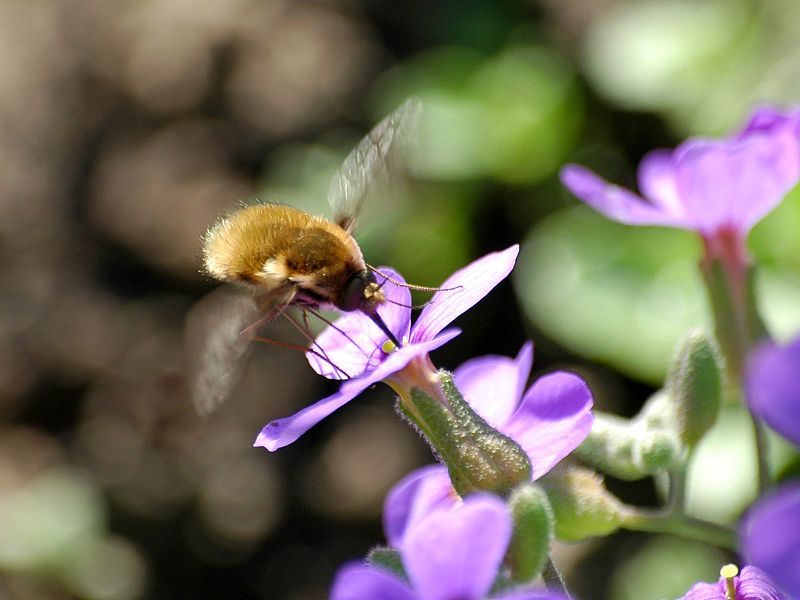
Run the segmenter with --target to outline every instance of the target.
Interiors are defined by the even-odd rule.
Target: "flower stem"
[[[680,514],[684,512],[685,506],[687,471],[685,464],[669,470],[669,493],[666,506],[664,511],[674,514]]]
[[[678,512],[652,511],[629,507],[622,521],[622,526],[630,530],[644,532],[669,534],[714,545],[724,549],[733,550],[737,549],[737,536],[736,531],[728,527],[688,516]]]
[[[758,475],[758,487],[760,495],[770,487],[771,479],[767,457],[767,438],[765,429],[763,423],[756,416],[751,413],[756,451]]]
[[[744,245],[744,241],[734,230],[721,230],[714,236],[705,239],[706,253],[700,264],[700,269],[705,279],[715,326],[715,333],[726,362],[728,381],[733,386],[740,385],[745,359],[753,344],[767,335],[766,329],[756,309],[754,270],[749,261]]]

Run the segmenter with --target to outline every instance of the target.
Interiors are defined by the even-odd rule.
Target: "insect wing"
[[[390,172],[386,161],[393,148],[402,150],[412,136],[412,132],[417,126],[422,109],[422,102],[417,98],[410,98],[391,114],[385,118],[364,137],[345,159],[342,165],[332,179],[328,193],[328,201],[331,208],[334,221],[348,232],[352,232],[355,221],[372,182],[386,178]]]
[[[259,313],[255,299],[249,295],[236,293],[224,288],[219,288],[198,302],[187,315],[186,334],[187,375],[192,400],[198,413],[202,415],[209,414],[228,398],[241,377],[244,367],[246,354],[250,346],[250,339],[241,333],[244,329],[258,320]]]

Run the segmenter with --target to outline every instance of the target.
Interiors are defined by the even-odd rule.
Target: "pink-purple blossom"
[[[796,444],[800,446],[800,335],[786,346],[779,346],[771,342],[766,342],[759,346],[748,359],[745,374],[746,397],[752,412],[763,420],[773,429]]]
[[[641,161],[638,171],[638,185],[641,196],[607,182],[584,167],[568,164],[561,171],[561,180],[576,196],[612,220],[631,225],[653,225],[673,227],[696,231],[712,246],[719,238],[731,237],[742,241],[754,225],[775,208],[800,177],[800,111],[782,112],[770,107],[763,107],[754,111],[745,127],[731,137],[717,140],[703,139],[689,139],[672,151],[658,150],[651,152]]]
[[[790,600],[787,596],[776,586],[764,572],[753,566],[745,566],[739,575],[733,577],[733,586],[735,594],[735,600]],[[726,600],[727,582],[723,576],[718,581],[711,583],[700,582],[692,586],[687,593],[680,600]]]
[[[583,380],[574,374],[561,371],[545,375],[526,388],[533,361],[533,345],[528,341],[514,359],[501,356],[484,356],[467,361],[453,372],[454,382],[472,408],[494,428],[512,438],[527,454],[532,465],[532,480],[538,479],[574,450],[588,435],[593,421],[591,393]],[[452,487],[445,467],[438,465],[423,468],[408,475],[395,486],[388,496],[384,508],[384,528],[390,544],[397,544],[410,524],[439,509],[451,509],[461,502]]]
[[[410,529],[399,548],[407,579],[383,568],[357,563],[346,565],[337,575],[331,594],[331,600],[465,600],[564,600],[561,594],[524,588],[493,594],[490,590],[500,570],[512,533],[511,517],[501,499],[488,494],[476,494],[471,496],[456,510],[430,514]]]
[[[773,581],[794,598],[800,598],[800,483],[796,482],[786,485],[757,502],[748,512],[741,526],[741,543],[743,552],[749,562],[763,570]]]
[[[319,335],[315,342],[315,352],[308,355],[310,364],[318,373],[333,379],[347,378],[336,393],[323,399],[291,416],[271,422],[262,429],[254,445],[274,451],[293,442],[313,426],[377,382],[388,380],[415,360],[426,357],[429,352],[440,347],[458,335],[458,329],[444,329],[455,319],[478,302],[510,273],[515,263],[519,248],[515,245],[503,251],[488,254],[455,273],[446,280],[421,312],[415,323],[411,326],[411,299],[409,290],[392,282],[404,283],[401,276],[389,268],[380,268],[376,278],[383,287],[387,300],[378,307],[379,315],[402,345],[398,348],[387,347],[388,338],[367,315],[357,312],[347,313]]]

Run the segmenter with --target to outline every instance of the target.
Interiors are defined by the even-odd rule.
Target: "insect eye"
[[[339,299],[338,306],[341,310],[348,311],[353,311],[359,308],[363,305],[365,297],[365,289],[369,282],[367,278],[359,274],[351,278],[346,285]]]

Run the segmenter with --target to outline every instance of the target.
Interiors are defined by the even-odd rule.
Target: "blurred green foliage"
[[[701,253],[699,240],[690,232],[661,228],[636,228],[611,222],[585,206],[554,213],[534,227],[525,242],[515,277],[517,293],[529,317],[545,332],[574,351],[612,366],[632,376],[657,384],[662,382],[673,349],[682,333],[693,327],[710,327],[707,300],[697,265]],[[800,329],[800,271],[797,264],[800,251],[800,194],[792,193],[776,210],[754,229],[751,241],[752,251],[760,266],[758,292],[762,313],[772,333],[779,339],[786,339]]]
[[[635,552],[630,557],[613,575],[609,597],[615,600],[641,600],[647,598],[676,598],[681,596],[697,581],[715,581],[718,577],[720,567],[726,559],[723,553],[713,550],[702,544],[664,536],[651,539]]]

